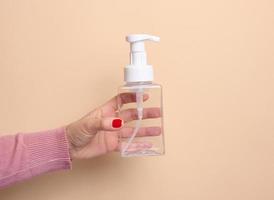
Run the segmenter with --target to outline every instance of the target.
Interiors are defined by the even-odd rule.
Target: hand
[[[137,113],[136,109],[128,109],[121,112],[120,115],[121,118],[116,117],[118,108],[124,104],[136,102],[136,95],[133,93],[123,93],[113,98],[106,103],[101,106],[90,112],[79,120],[70,124],[66,126],[66,132],[69,143],[69,147],[70,155],[72,159],[79,159],[90,158],[104,154],[110,152],[119,150],[119,134],[122,137],[130,137],[133,131],[133,128],[127,127],[123,127],[124,123],[132,121],[137,119]],[[160,127],[148,127],[144,128],[141,128],[136,136],[155,136],[160,135],[161,131]],[[144,108],[143,113],[143,119],[150,118],[155,118],[160,117],[160,108]],[[143,101],[145,101],[149,98],[148,95],[144,94]]]

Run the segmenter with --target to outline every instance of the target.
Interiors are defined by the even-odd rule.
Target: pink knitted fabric
[[[0,188],[8,186],[16,182],[28,179],[35,176],[52,171],[60,170],[65,169],[71,169],[71,160],[69,154],[68,142],[66,136],[64,127],[56,129],[31,133],[19,133],[15,135],[11,135],[0,137]]]

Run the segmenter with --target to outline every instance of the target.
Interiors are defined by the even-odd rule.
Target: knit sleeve
[[[71,169],[71,160],[69,154],[69,147],[65,132],[65,127],[44,131],[29,133],[19,133],[15,135],[11,135],[0,137],[0,188],[5,187],[14,183],[31,178],[31,177],[43,174],[49,172],[58,170]]]

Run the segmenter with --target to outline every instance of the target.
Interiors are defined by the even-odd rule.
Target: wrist
[[[65,133],[68,143],[68,147],[69,153],[71,160],[75,159],[74,153],[75,151],[75,146],[73,142],[71,129],[70,126],[71,125],[67,125],[66,127],[65,125]]]

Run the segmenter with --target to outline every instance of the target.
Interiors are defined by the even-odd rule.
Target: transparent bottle
[[[121,156],[125,157],[138,156],[150,156],[163,155],[165,151],[164,146],[163,108],[162,97],[162,86],[152,82],[153,78],[153,70],[151,65],[147,65],[146,60],[146,54],[143,43],[147,40],[155,41],[159,41],[159,37],[143,34],[127,35],[127,41],[131,43],[130,64],[125,69],[125,76],[124,76],[126,84],[120,87],[118,91],[119,102],[123,102],[123,98],[124,94],[130,95],[131,97],[130,103],[123,104],[119,103],[119,117],[123,119],[125,123],[124,127],[120,132],[120,148]]]
[[[161,85],[155,83],[149,82],[138,82],[134,83],[129,83],[124,85],[119,88],[119,94],[128,93],[132,93],[132,96],[135,96],[135,102],[125,104],[121,104],[119,111],[119,116],[125,121],[124,130],[121,131],[120,138],[120,145],[121,155],[125,157],[134,156],[151,156],[160,155],[164,154],[164,139],[163,118],[162,95],[162,89]],[[140,102],[142,107],[141,113],[142,111],[143,113],[140,119],[138,113],[138,98],[144,100]],[[121,102],[123,101],[119,100]]]

